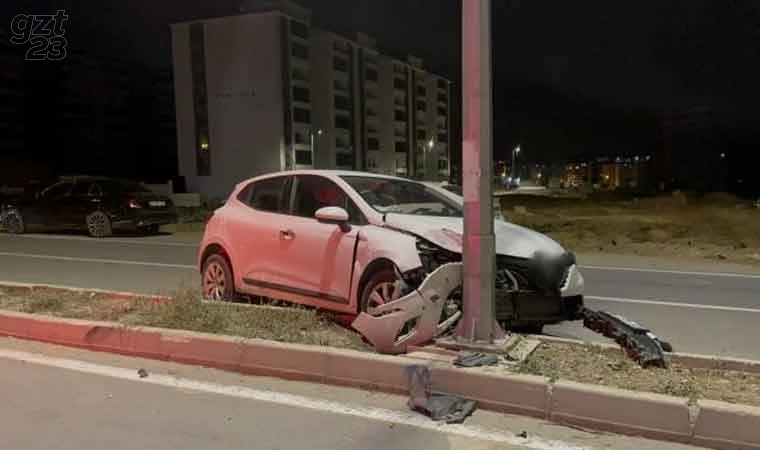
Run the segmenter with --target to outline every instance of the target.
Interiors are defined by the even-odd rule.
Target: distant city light
[[[725,153],[721,153],[720,156],[721,158],[725,158],[726,156],[726,154]]]
[[[209,144],[205,142],[203,144],[202,142],[200,146],[202,150],[207,150],[209,146]]]

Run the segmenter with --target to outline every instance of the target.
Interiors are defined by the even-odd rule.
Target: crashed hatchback
[[[239,295],[270,297],[347,314],[370,313],[379,306],[398,299],[420,286],[431,273],[441,266],[462,261],[463,197],[437,186],[385,175],[344,171],[298,170],[264,175],[241,182],[234,189],[226,203],[209,218],[198,256],[204,296],[211,300],[227,300]],[[583,302],[583,279],[577,267],[574,255],[543,234],[497,219],[494,224],[496,257],[496,316],[505,328],[539,331],[543,325],[578,319]],[[446,293],[445,315],[451,316],[461,309],[461,290],[460,286]]]

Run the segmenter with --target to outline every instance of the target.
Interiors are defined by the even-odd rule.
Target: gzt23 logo
[[[12,20],[11,29],[13,36],[10,40],[12,43],[21,45],[29,42],[30,46],[26,53],[26,60],[62,60],[66,55],[67,40],[63,37],[65,32],[63,24],[68,18],[64,10],[58,10],[55,15],[33,15],[19,14]]]

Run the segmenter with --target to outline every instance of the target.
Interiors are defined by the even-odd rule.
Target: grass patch
[[[326,316],[306,308],[261,306],[253,307],[236,304],[217,304],[201,302],[196,292],[189,289],[178,290],[169,301],[159,302],[147,298],[117,299],[104,294],[43,288],[27,289],[0,286],[0,309],[61,317],[116,322],[129,326],[147,326],[212,333],[293,343],[316,345],[371,351],[358,334],[334,323]],[[760,406],[760,375],[721,370],[690,369],[673,363],[666,369],[643,369],[618,350],[562,343],[541,343],[531,355],[516,368],[518,372],[548,377],[551,381],[564,380],[602,385],[630,390],[658,393],[687,398],[691,400],[706,399]]]
[[[667,369],[655,368],[643,369],[620,351],[590,345],[584,346],[560,343],[542,343],[519,368],[519,372],[548,377],[551,381],[564,380],[602,385],[630,390],[657,393],[687,398],[693,402],[699,399],[706,399],[760,406],[760,375],[741,372],[720,370],[693,369],[671,363]]]
[[[608,198],[559,198],[519,195],[501,197],[504,213],[510,221],[547,234],[576,252],[603,252],[637,254],[644,256],[665,256],[714,259],[746,264],[760,265],[760,209],[755,208],[751,202],[709,197],[695,199],[680,195],[627,200]]]
[[[0,292],[0,309],[20,312],[44,314],[59,317],[118,322],[125,325],[161,327],[252,338],[259,338],[283,342],[368,350],[359,335],[332,322],[328,317],[313,310],[301,308],[286,308],[265,306],[255,307],[237,304],[215,304],[200,301],[198,293],[190,289],[182,289],[173,294],[171,301],[159,302],[147,298],[117,299],[104,294],[41,288],[30,289],[1,287]]]

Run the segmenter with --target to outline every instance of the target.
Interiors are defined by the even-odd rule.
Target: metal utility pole
[[[457,327],[457,336],[463,340],[489,342],[503,337],[504,333],[495,321],[494,281],[495,257],[494,218],[492,205],[493,185],[491,69],[491,45],[490,0],[462,0],[463,78],[463,124],[462,179],[464,201],[463,272],[463,316]]]

